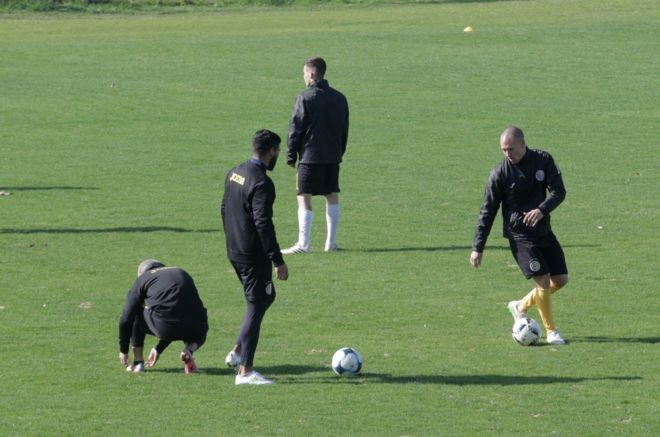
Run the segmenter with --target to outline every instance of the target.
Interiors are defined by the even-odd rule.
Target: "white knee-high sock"
[[[299,233],[298,245],[304,249],[308,250],[310,246],[311,227],[313,219],[313,211],[302,208],[299,208],[298,211]]]
[[[328,249],[337,246],[336,241],[340,215],[340,208],[339,204],[327,204],[326,207],[327,236],[326,240],[325,249],[328,250]]]

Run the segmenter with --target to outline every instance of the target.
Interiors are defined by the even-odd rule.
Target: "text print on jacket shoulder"
[[[231,178],[230,176],[230,181],[236,183],[240,185],[244,185],[245,183],[245,177],[240,175],[236,173],[232,173]]]

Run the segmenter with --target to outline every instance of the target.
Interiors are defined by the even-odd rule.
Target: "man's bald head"
[[[149,259],[142,261],[139,265],[137,271],[137,276],[139,277],[145,272],[152,269],[160,267],[164,267],[163,263],[157,260],[153,259]]]
[[[517,164],[524,157],[527,148],[522,130],[516,127],[512,126],[505,129],[500,136],[500,145],[503,153],[512,164]]]
[[[512,140],[520,141],[524,143],[525,140],[523,132],[520,128],[513,126],[509,127],[507,127],[502,133],[500,138],[501,140],[505,138]]]

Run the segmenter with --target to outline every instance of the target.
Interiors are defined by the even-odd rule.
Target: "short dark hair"
[[[253,152],[259,156],[263,156],[271,149],[279,147],[281,142],[281,138],[275,133],[271,131],[266,129],[256,131],[254,135],[252,141],[252,146]]]
[[[320,57],[313,57],[306,59],[304,65],[311,69],[315,72],[317,79],[324,78],[327,67],[327,65],[324,59]]]

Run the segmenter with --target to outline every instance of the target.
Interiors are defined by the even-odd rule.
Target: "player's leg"
[[[239,336],[241,347],[241,360],[239,373],[245,373],[252,370],[256,349],[259,341],[261,325],[264,317],[267,310],[274,301],[276,293],[271,278],[267,278],[263,271],[260,278],[256,278],[254,285],[248,292],[246,289],[246,300],[247,304],[241,329]],[[270,271],[270,264],[267,269]]]
[[[269,260],[265,259],[264,261],[254,265],[239,265],[241,273],[246,301],[246,309],[237,342],[241,347],[241,359],[238,373],[236,379],[236,384],[267,384],[271,382],[253,369],[254,359],[260,335],[261,326],[265,313],[275,299],[276,293],[272,281],[272,268]]]
[[[544,250],[544,255],[549,265],[551,285],[550,286],[551,292],[553,293],[562,288],[568,283],[568,271],[564,252],[554,233],[550,233],[547,239],[548,241],[547,247]]]
[[[311,248],[311,229],[314,216],[312,209],[312,195],[304,193],[297,196],[298,208],[299,234],[298,243],[299,247],[305,251],[309,251]]]
[[[161,340],[157,344],[151,351],[146,361],[146,367],[153,367],[157,362],[161,355],[164,351],[172,342],[168,340]]]
[[[283,254],[289,254],[306,253],[311,251],[311,229],[314,216],[312,209],[311,201],[312,195],[304,193],[297,196],[298,209],[297,211],[299,232],[297,241],[293,246],[281,250]]]
[[[510,246],[512,253],[518,264],[524,276],[528,279],[533,278],[535,282],[535,288],[518,301],[513,301],[509,303],[509,309],[515,318],[522,316],[534,305],[536,305],[546,330],[551,331],[555,330],[552,317],[549,267],[546,261],[541,245],[538,241],[510,239]]]
[[[199,346],[196,342],[186,342],[183,350],[180,354],[180,358],[184,365],[184,372],[187,374],[197,373],[198,371],[195,361],[193,357],[193,353],[197,350]]]
[[[246,373],[252,370],[255,355],[260,335],[261,324],[266,312],[266,306],[259,302],[255,302],[247,301],[247,304],[239,336],[241,340],[242,351],[241,356],[241,361],[239,369],[239,373]]]
[[[176,325],[170,320],[165,319],[161,317],[156,313],[146,308],[143,312],[143,316],[144,326],[147,334],[156,336],[159,340],[155,347],[151,349],[148,357],[145,363],[147,367],[153,367],[159,359],[161,354],[164,352],[171,343],[173,339],[177,339],[179,334],[176,329]]]
[[[547,332],[554,331],[556,330],[552,314],[552,306],[551,299],[552,293],[550,289],[550,275],[547,273],[533,277],[536,285],[534,292],[534,300],[544,326]]]
[[[241,359],[242,344],[241,343],[241,330],[239,327],[239,333],[237,337],[233,348],[229,352],[226,357],[225,362],[229,367],[237,367],[240,365]],[[231,262],[235,272],[245,291],[245,284],[243,278],[243,272],[246,268],[246,266],[239,263]]]
[[[313,166],[303,164],[299,164],[296,179],[297,200],[298,208],[297,212],[299,229],[298,240],[293,246],[282,250],[282,254],[287,254],[306,253],[311,251],[311,228],[314,216],[312,209],[312,199],[314,184],[313,178],[315,177]]]
[[[338,250],[337,241],[337,233],[340,217],[339,192],[339,164],[330,164],[332,165],[323,166],[324,180],[321,182],[323,186],[323,192],[326,198],[326,212],[327,234],[325,246],[325,252]]]
[[[128,366],[126,370],[132,372],[140,372],[144,370],[144,341],[147,333],[151,333],[151,332],[145,321],[143,312],[139,312],[136,317],[133,324],[130,343],[133,353],[133,363]]]
[[[568,274],[562,274],[560,275],[552,275],[550,278],[550,289],[553,294],[557,291],[565,286],[568,282]]]
[[[553,316],[552,299],[552,294],[557,290],[552,288],[552,280],[550,274],[545,274],[545,275],[534,277],[536,283],[536,287],[534,291],[534,300],[546,332],[546,340],[548,344],[557,345],[564,345],[565,341],[562,337],[554,322]]]
[[[510,250],[520,269],[524,276],[529,279],[533,276],[533,272],[529,272],[529,266],[528,262],[529,256],[529,246],[523,242],[512,239],[509,239]],[[528,310],[536,304],[535,297],[536,288],[533,288],[532,290],[519,300],[513,300],[508,303],[508,308],[514,319],[525,317]]]
[[[334,192],[326,195],[326,212],[327,234],[325,246],[324,250],[327,252],[331,251],[335,251],[339,249],[337,245],[337,232],[339,224],[340,214],[339,193]]]
[[[549,283],[549,291],[551,295],[563,287],[568,283],[568,271],[563,250],[555,235],[551,232],[546,239],[546,244],[542,251],[545,259],[548,264],[550,278]],[[547,340],[548,344],[561,345],[566,343],[556,328],[547,332]]]
[[[184,348],[181,353],[180,357],[184,364],[184,370],[186,374],[197,373],[198,371],[193,355],[205,342],[208,329],[208,324],[205,310],[201,319],[193,318],[188,318],[183,324],[183,332],[181,336],[184,342]]]
[[[549,289],[551,294],[553,294],[560,289],[566,285],[568,281],[568,274],[559,274],[557,275],[551,275],[550,280]],[[536,295],[536,286],[524,297],[520,300],[518,306],[521,308],[521,312],[525,312],[531,307],[536,304],[535,293]]]

